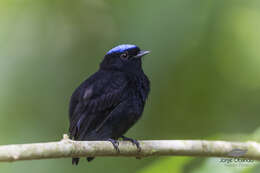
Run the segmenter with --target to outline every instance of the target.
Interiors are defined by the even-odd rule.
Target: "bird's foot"
[[[115,149],[118,153],[120,152],[118,146],[119,146],[119,142],[116,140],[109,138],[108,141],[110,141]]]
[[[139,153],[141,150],[141,149],[140,145],[138,141],[134,139],[126,137],[127,136],[121,136],[121,138],[125,141],[130,141],[134,146],[135,144]]]

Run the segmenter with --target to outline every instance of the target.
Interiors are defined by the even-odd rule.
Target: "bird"
[[[72,94],[69,105],[69,135],[70,139],[78,141],[92,141],[96,140],[105,141],[110,141],[115,149],[119,152],[118,146],[119,144],[118,139],[132,142],[137,148],[139,152],[141,149],[138,141],[123,135],[138,121],[142,114],[150,91],[150,82],[143,70],[142,66],[143,56],[149,54],[151,51],[141,50],[138,46],[131,44],[121,44],[108,51],[105,55],[99,66],[98,71],[93,74],[79,85]],[[72,165],[78,165],[79,161],[79,158],[72,158]],[[92,161],[95,157],[87,157],[87,161]]]

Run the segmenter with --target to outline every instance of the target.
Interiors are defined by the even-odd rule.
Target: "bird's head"
[[[142,56],[143,56],[149,53],[149,51],[140,50],[140,49],[138,46],[129,44],[123,44],[113,48],[107,52],[103,60],[100,65],[101,69],[112,70],[116,70],[128,72],[133,72],[137,71],[142,70]]]

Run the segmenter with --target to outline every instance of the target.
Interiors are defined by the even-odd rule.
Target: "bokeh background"
[[[151,80],[151,93],[142,118],[126,135],[139,139],[209,139],[220,140],[260,140],[260,115],[260,33],[260,0],[254,0],[247,1],[241,0],[166,0],[162,1],[150,0],[134,0],[130,1],[110,0],[40,0],[36,1],[28,0],[0,0],[0,141],[0,145],[53,141],[60,140],[63,134],[68,132],[68,103],[72,92],[83,80],[96,71],[105,53],[114,46],[125,43],[137,44],[143,49],[151,50],[151,54],[144,59],[144,70]],[[184,157],[167,157],[159,158],[155,157],[138,160],[131,158],[98,158],[89,164],[83,158],[78,167],[71,166],[71,159],[55,159],[35,161],[26,161],[11,163],[0,163],[0,173],[40,173],[51,172],[55,173],[88,172],[124,172],[128,173],[179,172],[193,173],[204,172],[244,173],[259,172],[260,167],[256,162],[242,167],[235,165],[229,166],[219,163],[219,159],[207,159]]]

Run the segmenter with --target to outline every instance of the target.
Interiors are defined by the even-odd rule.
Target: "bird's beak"
[[[134,58],[139,58],[145,55],[150,53],[150,51],[142,50],[140,51],[139,52]]]

